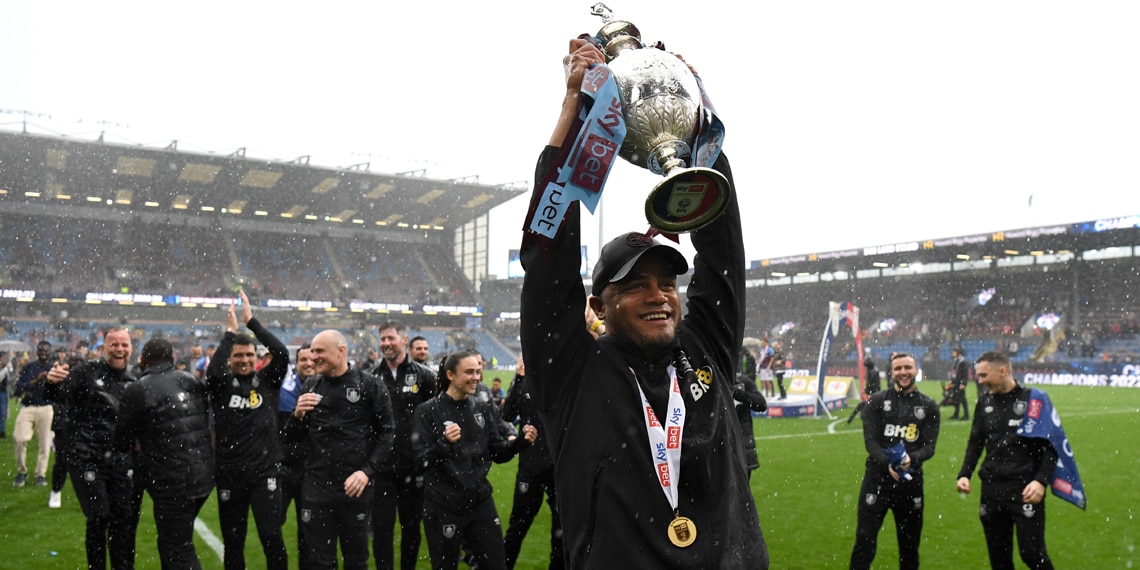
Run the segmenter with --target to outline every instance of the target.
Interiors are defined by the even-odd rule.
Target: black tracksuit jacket
[[[411,439],[416,407],[435,396],[436,390],[436,373],[426,366],[412,360],[406,353],[404,360],[398,365],[394,377],[386,361],[382,360],[370,372],[382,381],[388,392],[391,400],[395,430],[395,442],[391,459],[381,468],[384,472],[418,470],[414,455]]]
[[[84,471],[101,471],[116,466],[125,470],[129,468],[129,452],[116,452],[112,450],[112,442],[122,394],[127,386],[136,380],[127,370],[116,370],[107,365],[105,360],[99,358],[72,370],[64,381],[56,384],[48,383],[45,387],[45,397],[54,403],[58,403],[69,408],[71,433],[66,452],[69,466]]]
[[[267,474],[275,474],[282,460],[282,450],[277,428],[277,413],[281,384],[288,370],[289,356],[287,347],[254,318],[247,323],[248,328],[273,356],[270,364],[253,374],[242,376],[235,375],[228,365],[236,334],[227,332],[219,344],[206,373],[215,425],[218,485],[242,485]]]
[[[320,403],[300,420],[293,416],[286,427],[286,439],[293,442],[306,438],[305,474],[302,493],[306,501],[326,503],[348,501],[344,489],[344,482],[353,472],[362,471],[371,481],[389,459],[393,449],[394,429],[391,402],[388,392],[377,378],[368,373],[351,367],[344,375],[337,377],[315,376],[306,381],[301,393],[315,392],[323,397]]]
[[[424,480],[425,500],[430,501],[453,513],[463,514],[492,495],[492,487],[487,478],[491,463],[505,463],[514,457],[526,442],[521,436],[508,442],[496,422],[495,404],[472,395],[462,400],[455,400],[444,392],[417,407],[412,441],[416,456],[425,466]],[[461,431],[460,439],[454,443],[448,442],[444,436],[447,422],[457,423]]]
[[[743,334],[745,302],[744,256],[738,203],[732,198],[725,213],[707,227],[689,234],[697,251],[687,292],[686,313],[678,328],[676,344],[684,350],[696,374],[693,380],[678,378],[687,411],[678,484],[680,514],[691,519],[697,530],[696,542],[685,549],[671,544],[666,529],[675,516],[657,478],[638,388],[640,384],[655,407],[664,407],[669,387],[665,367],[673,361],[674,348],[648,357],[629,341],[604,336],[596,340],[588,333],[583,318],[587,294],[580,276],[580,203],[570,204],[559,234],[552,240],[526,230],[520,255],[526,272],[521,301],[521,340],[528,373],[535,381],[529,387],[549,436],[555,463],[555,480],[569,568],[767,568],[768,554],[748,480],[743,439],[733,400],[733,385]],[[559,148],[546,147],[537,166],[533,204],[537,204],[549,173],[558,163]],[[722,154],[714,167],[732,180],[728,161]]]

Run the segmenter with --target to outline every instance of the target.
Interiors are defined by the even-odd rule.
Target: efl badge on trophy
[[[652,226],[666,233],[683,233],[697,230],[709,224],[725,211],[733,189],[725,176],[711,168],[720,153],[724,131],[698,78],[682,60],[657,46],[646,46],[637,27],[628,21],[614,20],[608,7],[599,2],[592,7],[592,13],[603,18],[603,26],[593,39],[604,53],[619,90],[627,132],[618,154],[627,161],[665,177],[648,195],[645,206],[646,217]]]

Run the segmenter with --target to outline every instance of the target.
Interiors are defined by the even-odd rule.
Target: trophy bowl
[[[700,125],[701,103],[700,87],[690,68],[678,57],[661,49],[644,46],[638,29],[631,22],[608,19],[609,11],[603,4],[596,4],[592,11],[605,19],[604,25],[595,37],[607,59],[607,63],[614,75],[620,92],[627,133],[619,152],[622,159],[666,178],[652,189],[645,202],[645,215],[652,226],[664,232],[673,233],[691,232],[706,226],[722,214],[727,207],[732,189],[726,177],[715,169],[691,166],[694,146]]]

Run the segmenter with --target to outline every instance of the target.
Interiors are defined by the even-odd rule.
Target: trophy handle
[[[727,178],[715,169],[699,167],[667,166],[666,176],[649,194],[645,203],[645,215],[651,226],[665,233],[685,233],[698,230],[712,223],[727,209],[733,190]]]

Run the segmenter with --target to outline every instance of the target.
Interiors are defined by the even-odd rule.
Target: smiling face
[[[37,359],[41,362],[46,362],[50,360],[52,349],[50,343],[42,342],[37,345],[36,351]]]
[[[447,375],[450,383],[447,392],[453,399],[462,399],[474,394],[481,379],[482,368],[479,359],[473,355],[460,359],[454,370],[448,370]]]
[[[904,393],[913,391],[916,387],[915,380],[917,372],[917,366],[914,358],[910,356],[899,356],[890,361],[892,378],[895,384],[896,390]]]
[[[348,371],[347,358],[347,342],[341,334],[334,330],[326,330],[315,336],[311,343],[310,351],[316,372],[329,377],[339,377]]]
[[[257,360],[255,345],[249,344],[238,344],[234,343],[229,360],[229,366],[236,376],[246,376],[254,373]]]
[[[1007,367],[995,362],[980,361],[975,364],[975,371],[978,383],[986,387],[991,394],[1003,394],[1012,390],[1015,384],[1015,382]]]
[[[297,362],[297,371],[302,379],[306,379],[316,374],[315,366],[312,357],[310,349],[302,349],[298,351]]]
[[[380,330],[380,351],[384,354],[384,359],[390,363],[397,363],[403,361],[405,354],[405,348],[407,345],[407,338],[406,334],[401,333],[394,327],[391,327]]]
[[[110,367],[117,370],[122,370],[126,368],[129,362],[132,351],[131,339],[129,333],[125,330],[116,330],[109,333],[105,336],[104,343],[105,360]]]
[[[423,339],[417,339],[411,343],[410,352],[412,359],[422,364],[427,362],[429,355],[429,346],[427,341]]]
[[[642,256],[623,280],[606,285],[600,297],[591,297],[590,304],[600,319],[604,319],[608,335],[625,337],[631,340],[645,352],[649,353],[668,346],[673,342],[681,316],[680,301],[676,285],[676,276],[660,258],[650,253]]]

